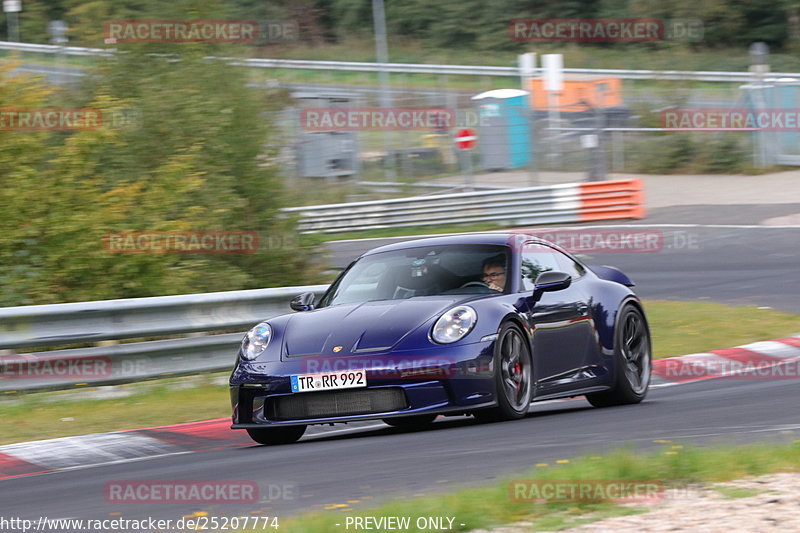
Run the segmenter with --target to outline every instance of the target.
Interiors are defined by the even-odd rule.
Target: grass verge
[[[21,394],[5,398],[0,403],[0,445],[5,444],[75,435],[198,421],[229,416],[230,408],[227,385],[215,384],[215,378],[228,375],[222,372],[203,376],[194,376],[186,378],[170,378],[106,388]]]
[[[715,303],[701,302],[669,301],[648,300],[644,302],[646,313],[650,324],[655,358],[668,357],[732,347],[753,342],[800,333],[800,315],[759,308],[755,306],[732,306]]]
[[[165,379],[116,387],[107,392],[102,389],[96,394],[90,391],[65,391],[11,395],[0,402],[0,445],[5,444],[73,435],[196,421],[229,416],[230,410],[227,386],[218,382],[225,372],[212,375]],[[650,321],[655,358],[700,352],[779,337],[800,332],[800,316],[750,307],[734,307],[711,303],[660,301],[645,301],[645,308]]]
[[[589,482],[641,481],[661,484],[665,487],[682,489],[696,484],[732,480],[744,477],[786,471],[800,471],[800,440],[790,444],[759,444],[744,446],[723,445],[711,448],[689,448],[664,442],[661,448],[649,453],[638,453],[628,449],[614,451],[605,456],[590,456],[560,464],[540,464],[534,469],[503,479],[492,486],[464,489],[450,493],[421,495],[412,499],[386,503],[367,509],[353,509],[349,503],[331,502],[327,511],[306,514],[281,523],[281,530],[292,533],[325,533],[342,532],[346,517],[411,517],[408,532],[427,531],[415,527],[417,517],[453,517],[453,531],[467,531],[521,522],[531,531],[551,530],[578,525],[610,516],[647,511],[644,505],[620,506],[610,502],[540,502],[512,501],[514,482],[522,480]],[[664,494],[663,498],[691,498],[693,490],[682,490]],[[753,495],[749,491],[732,491],[733,498]]]

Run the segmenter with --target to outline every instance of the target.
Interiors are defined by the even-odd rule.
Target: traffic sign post
[[[521,88],[524,92],[530,90],[529,80],[535,76],[536,53],[527,53],[518,55],[518,65],[520,72],[521,84]]]
[[[8,40],[11,42],[20,42],[19,33],[18,14],[22,9],[21,0],[3,0],[3,10],[7,15],[7,22]]]
[[[475,130],[467,128],[459,130],[455,138],[456,146],[461,150],[471,150],[475,145],[477,138]]]
[[[69,41],[66,35],[68,28],[67,23],[61,20],[54,20],[48,23],[47,30],[51,37],[51,43],[60,47],[56,57],[59,65],[58,71],[57,82],[56,82],[59,86],[63,86],[65,84],[65,80],[63,76],[64,50],[63,46]]]
[[[472,189],[474,185],[474,181],[472,167],[472,156],[470,152],[475,146],[477,139],[477,135],[474,129],[465,128],[458,131],[455,138],[455,143],[458,148],[461,161],[462,170],[465,176],[465,188]]]
[[[530,91],[532,86],[531,81],[535,77],[536,61],[536,53],[526,53],[518,56],[518,63],[523,91]],[[535,139],[535,133],[533,107],[532,100],[533,96],[529,92],[525,115],[531,139]],[[534,186],[538,184],[538,175],[536,167],[535,144],[531,143],[530,148],[531,154],[529,167],[529,185]]]
[[[561,156],[558,143],[559,132],[551,128],[559,127],[560,121],[560,104],[558,96],[563,89],[563,54],[545,54],[542,56],[543,64],[543,74],[548,103],[548,122],[550,149],[555,159],[556,166],[560,163]]]

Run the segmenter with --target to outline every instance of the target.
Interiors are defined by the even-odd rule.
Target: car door
[[[526,315],[528,324],[532,331],[532,348],[534,356],[534,378],[537,383],[537,392],[544,393],[568,387],[580,379],[581,369],[585,367],[593,329],[589,315],[589,307],[581,282],[581,277],[567,270],[558,250],[535,242],[528,242],[523,248],[520,257],[521,290],[528,292]],[[533,293],[535,278],[545,271],[566,271],[574,277],[571,285],[566,289],[550,292]]]

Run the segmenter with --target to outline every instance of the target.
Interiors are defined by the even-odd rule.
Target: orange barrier
[[[628,180],[619,180],[579,183],[580,191],[579,197],[580,203],[579,214],[581,222],[617,219],[640,219],[645,217],[646,211],[644,204],[643,181],[639,179],[632,179]]]
[[[623,106],[621,78],[589,76],[567,76],[563,81],[563,90],[555,92],[555,100],[551,101],[542,78],[531,78],[528,82],[528,89],[531,94],[531,108],[535,110],[547,110],[555,103],[557,109],[561,112],[585,112],[594,108],[605,108]]]
[[[496,189],[322,205],[282,208],[281,212],[299,215],[298,230],[304,233],[331,233],[395,227],[431,226],[489,221],[510,226],[557,224],[645,217],[645,212],[641,179],[572,183],[533,187]]]

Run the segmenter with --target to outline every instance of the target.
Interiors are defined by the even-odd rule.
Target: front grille
[[[312,392],[272,398],[268,398],[264,413],[269,420],[285,420],[323,418],[389,412],[404,409],[408,407],[404,391],[396,386],[386,388]]]

